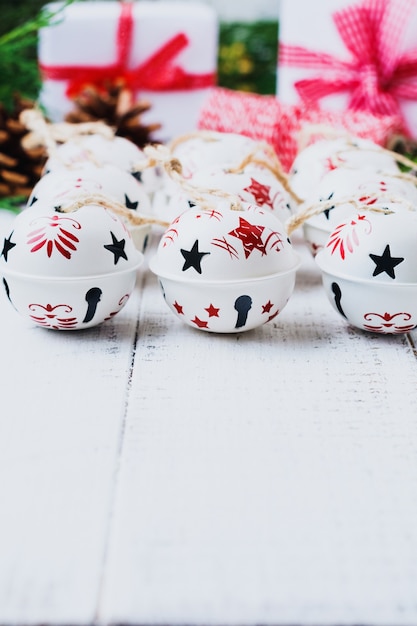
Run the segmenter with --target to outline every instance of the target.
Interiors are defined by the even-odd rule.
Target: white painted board
[[[134,295],[120,315],[96,329],[65,333],[31,327],[14,312],[4,296],[0,300],[1,391],[0,432],[0,624],[184,624],[241,625],[298,623],[304,626],[366,623],[404,626],[417,624],[417,394],[416,333],[392,337],[368,334],[351,328],[337,316],[326,299],[315,262],[298,241],[303,258],[294,295],[280,316],[261,328],[237,335],[212,335],[182,325],[166,307],[155,278],[143,266]]]

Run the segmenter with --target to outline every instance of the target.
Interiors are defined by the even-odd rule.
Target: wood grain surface
[[[183,325],[165,305],[156,279],[145,266],[139,271],[136,290],[125,308],[113,319],[91,330],[60,332],[34,327],[18,316],[2,293],[0,300],[1,407],[0,420],[0,624],[161,624],[255,625],[260,624],[411,626],[417,623],[417,333],[389,337],[354,330],[332,310],[322,288],[319,270],[299,238],[295,240],[303,259],[294,293],[284,311],[270,323],[253,331],[234,335],[213,335]],[[0,214],[0,237],[9,228],[10,215]],[[148,261],[158,240],[156,235],[145,256]]]

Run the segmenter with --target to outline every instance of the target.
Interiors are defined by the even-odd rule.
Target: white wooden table
[[[1,401],[0,430],[0,624],[46,624],[231,625],[343,625],[402,626],[417,623],[417,332],[394,337],[368,334],[350,328],[332,309],[321,287],[319,271],[309,253],[298,243],[303,259],[294,294],[284,311],[268,325],[238,335],[213,335],[181,325],[165,305],[154,277],[144,265],[138,273],[137,288],[124,310],[112,320],[93,329],[77,332],[51,331],[30,325],[13,310],[3,293],[0,299]],[[9,223],[11,214],[1,211],[0,236]]]

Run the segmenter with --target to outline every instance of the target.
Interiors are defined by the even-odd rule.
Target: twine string
[[[150,216],[143,215],[131,210],[116,200],[107,196],[96,193],[91,195],[87,194],[78,196],[76,200],[72,200],[70,203],[61,205],[58,212],[69,213],[76,211],[85,206],[97,205],[109,210],[118,215],[126,219],[132,226],[149,225],[159,225],[165,227],[167,227],[170,223]]]
[[[352,140],[352,135],[348,131],[334,128],[326,124],[307,124],[299,131],[297,139],[298,152],[299,152],[306,148],[311,142],[313,135],[318,135],[324,139],[344,139]]]
[[[103,121],[81,123],[73,124],[65,122],[59,123],[48,123],[40,110],[36,108],[22,110],[19,118],[22,124],[30,131],[25,137],[25,147],[30,148],[36,147],[40,145],[44,146],[49,157],[57,158],[66,165],[70,167],[59,154],[58,149],[59,145],[64,143],[71,139],[80,139],[86,135],[99,135],[107,139],[114,139],[114,130]],[[97,165],[99,165],[93,154],[87,151],[87,159]]]
[[[258,150],[255,150],[249,154],[235,167],[226,170],[230,173],[240,173],[249,165],[255,165],[269,170],[282,185],[288,194],[294,199],[297,204],[301,204],[303,201],[295,192],[292,188],[289,182],[289,177],[285,173],[278,158],[274,159],[275,163],[273,164],[257,157]]]
[[[147,159],[135,165],[133,170],[140,171],[149,167],[155,167],[159,165],[163,167],[169,177],[173,180],[189,195],[191,200],[195,201],[203,210],[211,210],[215,207],[209,198],[213,196],[225,199],[230,200],[232,210],[242,211],[243,209],[240,198],[236,195],[220,189],[214,188],[207,188],[194,186],[185,179],[182,174],[182,166],[180,160],[173,156],[169,147],[158,144],[154,145],[150,144],[142,148],[147,158]]]
[[[410,211],[416,211],[415,205],[403,198],[385,196],[378,199],[382,202],[370,205],[362,203],[359,198],[351,197],[335,201],[328,200],[324,202],[317,202],[305,205],[299,212],[287,219],[285,224],[288,235],[290,235],[298,228],[311,218],[320,214],[329,209],[348,204],[352,204],[353,208],[359,211],[368,211],[388,215],[396,211],[386,206],[386,203],[396,203],[404,205]]]
[[[315,124],[311,124],[303,127],[298,136],[298,154],[309,145],[313,136],[317,134],[321,135],[325,139],[347,139],[348,148],[342,148],[335,153],[336,158],[345,152],[362,150],[364,149],[355,144],[355,140],[350,133],[341,129],[335,129],[327,125]],[[407,167],[411,170],[417,172],[417,163],[404,155],[375,144],[375,147],[363,148],[368,152],[382,153],[392,157],[395,161]],[[340,166],[343,167],[343,161]]]
[[[200,139],[206,142],[215,142],[219,140],[218,137],[214,136],[211,131],[194,131],[179,136],[173,139],[168,145],[169,150],[174,153],[176,148],[183,143],[193,139]]]
[[[26,109],[20,113],[19,120],[30,132],[30,138],[33,143],[33,148],[36,145],[44,145],[49,156],[54,155],[57,148],[57,144],[51,133],[50,127],[39,109],[34,108],[32,109]],[[27,138],[26,141],[30,141]]]
[[[258,141],[254,147],[242,160],[238,165],[227,169],[227,172],[234,173],[239,173],[244,170],[247,165],[251,164],[259,166],[269,170],[277,179],[297,204],[301,204],[302,200],[295,192],[290,185],[288,175],[285,173],[281,163],[273,147],[268,142],[262,141]],[[218,137],[213,135],[211,131],[195,131],[178,137],[170,142],[169,147],[171,153],[174,153],[176,148],[180,145],[192,139],[200,139],[205,142],[214,142],[219,141]],[[271,161],[267,161],[258,154],[263,152]]]
[[[345,166],[342,159],[342,155],[351,152],[359,152],[363,151],[378,154],[385,154],[392,157],[396,162],[401,164],[407,167],[412,171],[417,172],[417,163],[413,161],[404,155],[398,153],[388,149],[381,146],[377,146],[374,148],[362,148],[352,143],[349,147],[338,149],[332,156],[335,156],[339,161],[341,168],[358,169],[353,166]]]

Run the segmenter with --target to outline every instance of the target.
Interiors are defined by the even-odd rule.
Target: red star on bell
[[[208,312],[209,317],[219,317],[219,310],[221,309],[214,307],[211,303],[208,307],[204,309]]]
[[[208,328],[208,322],[200,319],[196,316],[195,317],[191,322],[195,324],[199,328]]]
[[[264,305],[262,305],[262,313],[269,313],[271,309],[272,309],[274,305],[273,304],[269,299],[268,302]]]
[[[273,204],[272,200],[270,196],[270,186],[261,184],[260,182],[251,177],[251,184],[243,190],[251,194],[254,198],[257,205],[260,206],[266,205],[273,209]]]
[[[266,253],[266,248],[261,237],[265,227],[260,225],[255,225],[240,217],[239,220],[239,227],[227,233],[241,240],[244,248],[245,258],[248,258],[255,248],[260,251],[264,256]]]
[[[183,310],[183,306],[181,305],[175,301],[173,304],[173,306],[176,310],[178,314],[184,314]]]

